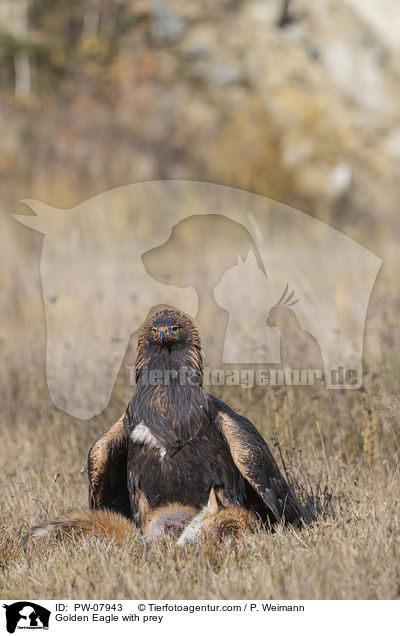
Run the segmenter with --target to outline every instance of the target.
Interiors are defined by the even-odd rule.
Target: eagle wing
[[[125,413],[119,420],[94,442],[89,451],[88,456],[89,502],[90,508],[105,508],[119,512],[131,518],[130,504],[127,483],[127,471],[128,437],[125,427],[127,417]]]
[[[238,414],[222,401],[210,395],[216,412],[215,424],[227,443],[234,463],[244,478],[257,494],[266,508],[273,522],[278,522],[282,520],[286,523],[300,523],[302,516],[301,509],[294,496],[288,484],[282,475],[268,446],[253,424],[246,418]]]

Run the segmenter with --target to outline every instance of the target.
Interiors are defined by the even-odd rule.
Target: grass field
[[[367,369],[364,389],[360,391],[327,391],[320,389],[233,390],[221,389],[219,395],[255,422],[273,449],[281,467],[283,460],[287,474],[313,522],[302,530],[280,528],[273,534],[247,537],[242,541],[218,549],[205,545],[182,549],[173,544],[150,545],[142,543],[138,532],[121,548],[109,540],[93,537],[80,541],[63,543],[39,541],[25,554],[21,547],[21,535],[33,523],[45,520],[73,507],[86,505],[87,492],[86,456],[89,445],[121,411],[126,390],[117,383],[110,407],[101,415],[86,423],[76,421],[49,405],[44,384],[41,388],[27,377],[22,385],[9,366],[7,390],[2,401],[2,442],[0,448],[1,477],[0,594],[2,598],[99,598],[103,599],[148,598],[189,599],[197,598],[336,599],[387,599],[400,597],[400,487],[398,457],[398,419],[400,404],[391,391],[394,374],[388,346],[386,376]]]

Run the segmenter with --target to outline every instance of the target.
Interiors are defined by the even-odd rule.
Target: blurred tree
[[[28,22],[29,0],[0,0],[0,22],[2,31],[6,32],[12,36],[10,43],[14,40],[22,42],[27,39],[28,31]],[[13,61],[15,81],[15,94],[19,96],[29,96],[31,92],[31,74],[29,53],[24,46],[14,46],[13,57]]]
[[[83,8],[84,12],[83,23],[83,33],[85,37],[93,37],[98,35],[99,29],[101,21],[101,8],[102,3],[99,3],[98,0],[86,0]]]

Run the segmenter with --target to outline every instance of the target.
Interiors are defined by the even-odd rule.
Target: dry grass
[[[112,541],[93,537],[71,543],[38,541],[25,555],[21,547],[20,536],[29,525],[86,502],[87,476],[83,473],[88,445],[117,413],[112,405],[103,415],[88,423],[80,423],[54,409],[41,410],[40,401],[26,405],[25,414],[6,428],[0,451],[1,477],[0,597],[5,598],[199,598],[350,599],[397,598],[400,594],[400,484],[392,413],[367,391],[328,392],[279,390],[270,392],[240,389],[229,393],[224,389],[220,395],[259,424],[267,440],[276,445],[274,453],[282,458],[288,474],[314,522],[301,531],[281,528],[274,534],[247,537],[244,541],[215,550],[208,545],[183,549],[171,544],[154,545],[142,544],[139,533],[121,549]]]

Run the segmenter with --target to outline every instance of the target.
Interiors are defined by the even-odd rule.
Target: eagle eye
[[[157,334],[157,330],[154,326],[152,329],[152,332],[154,335]]]
[[[180,328],[179,326],[172,326],[171,329],[172,332],[176,334],[179,332]]]

